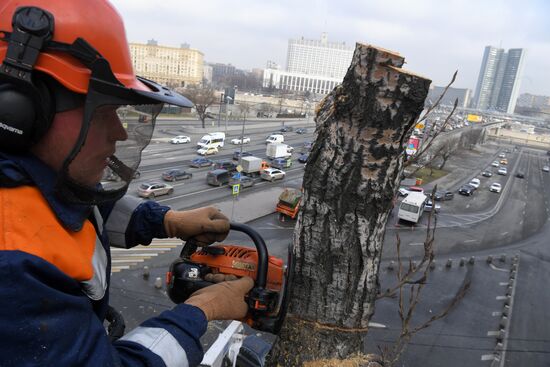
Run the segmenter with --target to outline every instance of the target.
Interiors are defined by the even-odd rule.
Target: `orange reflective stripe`
[[[82,229],[77,233],[63,227],[62,223],[58,220],[39,190],[33,187],[24,186],[16,188],[0,188],[0,250],[16,250],[34,255],[54,265],[67,275],[79,281],[89,280],[93,276],[92,260],[96,239],[95,227],[87,219]]]

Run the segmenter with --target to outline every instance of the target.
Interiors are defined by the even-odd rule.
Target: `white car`
[[[505,154],[504,153],[500,153],[499,156],[499,158],[505,158]]]
[[[172,144],[178,144],[189,143],[191,140],[189,136],[181,135],[174,137],[171,141]]]
[[[498,171],[497,173],[500,175],[507,175],[507,169],[505,167],[501,167]]]
[[[405,196],[409,195],[410,191],[406,188],[404,187],[400,187],[398,190],[398,195],[400,196],[407,197]]]
[[[490,187],[490,192],[494,192],[499,193],[501,192],[501,184],[497,183],[493,183]]]
[[[477,189],[480,185],[480,180],[476,178],[472,179],[469,183],[469,185],[470,185]]]
[[[543,166],[542,171],[545,172],[550,172],[550,167],[548,166]]]
[[[215,147],[205,147],[197,150],[197,154],[205,156],[206,155],[210,155],[218,153],[218,149]]]
[[[285,172],[279,169],[271,168],[267,168],[261,172],[261,178],[268,181],[272,181],[280,179],[282,180],[285,176]]]
[[[287,146],[287,153],[293,153],[294,149],[292,146]]]
[[[235,145],[251,143],[249,142],[251,141],[249,137],[243,137],[241,141],[241,138],[235,138],[231,140],[231,143]]]
[[[495,167],[499,167],[499,162],[497,161],[493,161],[491,165],[491,166]]]

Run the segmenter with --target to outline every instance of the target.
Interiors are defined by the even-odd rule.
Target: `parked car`
[[[231,140],[231,143],[237,145],[242,144],[246,144],[251,142],[249,141],[251,141],[249,137],[243,137],[242,140],[239,136],[239,138],[235,138]]]
[[[255,183],[254,179],[248,176],[241,174],[239,179],[239,175],[233,175],[230,179],[229,183],[229,187],[230,187],[236,184],[240,184],[241,185],[241,189],[243,188],[252,187]]]
[[[437,203],[434,205],[431,199],[427,199],[425,203],[425,205],[424,210],[427,212],[431,212],[433,209],[436,213],[439,212],[441,207],[439,203],[438,205]]]
[[[137,191],[139,196],[145,198],[152,199],[158,196],[165,195],[169,195],[173,193],[173,188],[171,185],[164,183],[158,183],[154,182],[152,183],[143,183],[139,186]]]
[[[213,165],[213,169],[223,169],[228,171],[231,173],[236,171],[237,169],[237,164],[232,161],[215,161]]]
[[[548,172],[550,171],[550,167],[548,166],[543,166],[542,169],[543,172]]]
[[[518,178],[524,178],[524,173],[520,171],[518,171],[515,176]]]
[[[482,172],[482,176],[487,177],[492,177],[492,172],[490,171],[486,171],[488,170]]]
[[[473,186],[476,190],[480,185],[480,180],[477,178],[473,178],[469,183],[469,185]]]
[[[241,152],[239,151],[234,151],[232,159],[235,160],[239,160],[241,156]],[[242,157],[253,156],[253,154],[249,152],[245,151],[242,152]]]
[[[309,153],[303,153],[305,154],[301,154],[298,159],[298,162],[302,163],[306,163],[308,159],[309,155]]]
[[[497,161],[493,161],[491,165],[493,167],[499,167],[499,162]]]
[[[434,195],[434,199],[437,201],[442,201],[451,200],[454,198],[454,194],[450,191],[446,190],[437,190]]]
[[[213,165],[214,162],[211,160],[203,157],[199,157],[192,160],[190,166],[193,167],[199,168],[202,167],[207,167]]]
[[[507,159],[505,158],[500,160],[500,164],[505,165],[509,164],[508,163]]]
[[[505,154],[504,153],[500,153],[498,157],[501,158],[505,158]]]
[[[272,167],[280,169],[287,168],[291,167],[293,162],[291,158],[277,158],[273,160],[272,160],[270,165]]]
[[[307,133],[307,129],[305,128],[299,128],[294,131],[298,134],[303,134]]]
[[[475,189],[474,187],[468,184],[466,184],[459,188],[458,193],[462,195],[470,196],[474,194]]]
[[[286,132],[293,131],[293,127],[291,126],[284,126],[278,130],[281,132]]]
[[[201,148],[197,150],[197,153],[200,155],[212,155],[218,153],[218,148],[216,147],[204,147],[206,148]]]
[[[505,167],[501,167],[501,169],[500,167],[497,173],[500,175],[507,175],[507,169]]]
[[[280,179],[282,180],[285,176],[285,172],[279,169],[273,168],[267,168],[261,172],[261,178],[268,181],[272,181]]]
[[[294,149],[292,146],[288,145],[287,146],[287,152],[289,153],[293,153]]]
[[[180,144],[187,143],[191,142],[191,138],[188,136],[183,135],[179,135],[171,139],[171,143],[174,144]]]
[[[501,184],[499,183],[494,183],[490,186],[489,190],[490,192],[494,192],[499,193],[501,192]]]
[[[166,181],[170,181],[172,182],[180,180],[189,179],[192,177],[192,173],[186,172],[185,170],[179,169],[171,169],[162,173],[162,179]]]

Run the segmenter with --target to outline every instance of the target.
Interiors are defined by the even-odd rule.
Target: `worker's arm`
[[[0,310],[0,365],[9,366],[197,366],[203,355],[199,338],[206,331],[207,320],[204,312],[197,306],[182,304],[147,320],[120,340],[112,344],[106,334],[103,323],[93,310],[105,305],[106,299],[92,302],[82,290],[80,283],[44,259],[19,251],[5,251],[0,251],[0,298],[2,306]],[[219,300],[215,304],[224,303]]]
[[[194,238],[201,244],[205,245],[225,239],[229,230],[229,220],[217,208],[209,207],[180,211],[173,210],[166,206],[162,206],[153,201],[145,201],[126,195],[113,206],[109,213],[105,215],[107,211],[103,207],[102,214],[107,218],[106,225],[111,245],[116,247],[129,248],[138,245],[149,245],[154,238],[179,238],[183,240]]]

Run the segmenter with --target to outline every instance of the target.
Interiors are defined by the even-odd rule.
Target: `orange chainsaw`
[[[199,248],[193,239],[186,241],[178,259],[172,263],[166,277],[167,288],[170,299],[177,304],[184,302],[197,290],[213,285],[214,283],[204,280],[204,276],[208,273],[251,277],[255,282],[255,286],[246,296],[249,312],[242,321],[255,329],[278,334],[286,313],[290,284],[289,276],[292,256],[290,250],[286,267],[282,259],[268,255],[267,247],[262,237],[252,228],[244,224],[230,223],[230,230],[243,232],[251,238],[255,245],[255,249],[243,246],[223,244]]]

